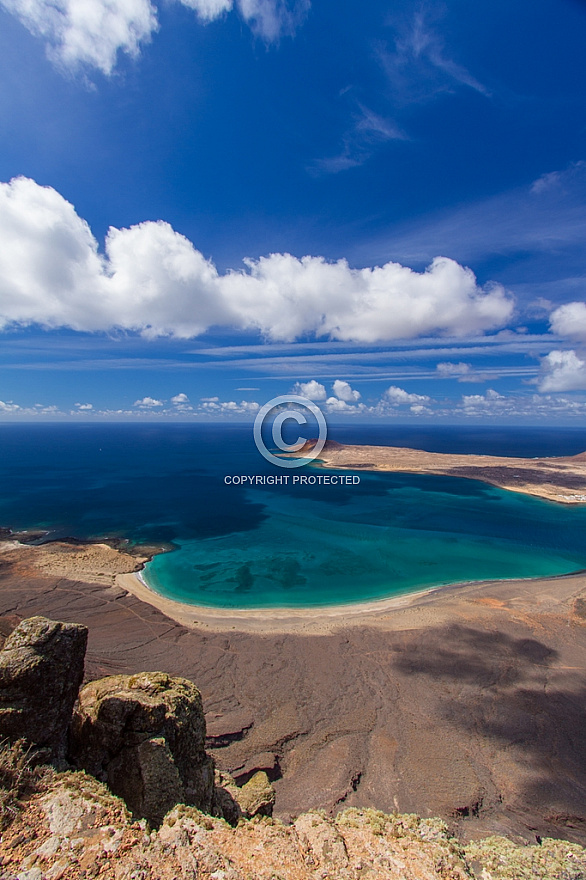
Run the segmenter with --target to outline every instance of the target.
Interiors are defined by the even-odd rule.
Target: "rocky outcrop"
[[[250,819],[257,816],[271,816],[275,801],[275,792],[266,773],[259,771],[246,783],[239,788],[233,777],[228,773],[216,771],[213,811],[214,815],[221,817],[233,825],[241,818]]]
[[[204,750],[206,729],[200,692],[191,681],[159,672],[110,676],[87,684],[80,693],[71,728],[70,757],[78,767],[107,783],[112,791],[122,797],[135,815],[145,817],[155,824],[159,824],[167,811],[177,803],[187,803],[207,812],[212,808],[214,776],[213,760]]]
[[[578,844],[537,837],[537,845],[519,845],[501,836],[466,844],[458,840],[443,821],[355,808],[330,816],[323,811],[304,812],[289,826],[270,818],[275,796],[266,773],[256,771],[240,789],[229,775],[217,772],[215,787],[212,759],[205,753],[205,724],[199,691],[190,681],[157,672],[111,677],[90,683],[81,692],[71,729],[71,753],[82,767],[106,781],[110,788],[86,773],[35,767],[23,784],[27,758],[22,745],[0,746],[0,880],[76,880],[96,876],[109,880],[325,880],[522,880],[585,880],[586,851]],[[71,706],[71,681],[54,688],[74,663],[76,640],[88,634],[68,632],[68,625],[36,619],[26,621],[9,638],[5,692],[21,702],[1,704],[7,718],[29,718],[29,705],[42,706],[63,738],[64,704]],[[47,675],[42,704],[40,690],[37,666]],[[25,664],[29,678],[16,676],[19,657]],[[20,681],[20,691],[10,690],[14,680]],[[54,707],[47,703],[49,695],[56,694]],[[214,814],[206,815],[195,803]]]
[[[106,781],[110,788],[87,773],[28,766],[24,745],[0,745],[0,880],[75,880],[98,876],[107,880],[320,880],[516,880],[585,880],[586,850],[577,844],[537,837],[537,845],[519,845],[501,836],[465,844],[457,839],[444,821],[352,808],[329,817],[324,811],[309,811],[287,826],[270,817],[275,796],[266,773],[257,771],[240,789],[228,774],[213,771],[213,762],[204,750],[205,724],[199,691],[190,681],[157,672],[111,677],[90,683],[81,692],[71,728],[71,755],[91,773]],[[29,742],[55,756],[61,750],[87,634],[84,629],[39,618],[23,622],[10,636],[1,663],[4,688],[0,717],[13,723],[12,738],[26,729]],[[49,718],[45,741],[38,736]]]
[[[200,692],[191,681],[159,672],[109,676],[89,683],[80,691],[87,638],[87,628],[36,617],[21,622],[10,634],[0,654],[0,735],[13,743],[20,739],[36,749],[36,761],[52,761],[63,766],[66,759],[108,785],[112,792],[122,797],[135,817],[145,818],[157,828],[168,811],[178,804],[187,804],[236,824],[240,818],[271,814],[276,795],[265,773],[257,773],[240,789],[230,776],[214,784],[214,761],[205,751],[206,725]]]
[[[269,781],[267,774],[263,771],[258,771],[249,781],[236,791],[236,799],[245,817],[250,818],[257,816],[271,816],[275,800],[275,792]]]
[[[46,760],[61,761],[65,755],[68,728],[71,720],[73,707],[83,678],[84,661],[88,632],[86,626],[53,621],[40,616],[23,620],[8,637],[0,654],[0,736],[13,741],[21,739],[40,751],[40,757]]]
[[[303,813],[290,827],[268,817],[241,822],[235,828],[192,807],[178,806],[168,813],[159,829],[150,833],[144,821],[134,822],[122,802],[102,784],[81,772],[50,776],[41,790],[32,795],[0,839],[0,877],[4,880],[76,880],[98,876],[104,880],[253,880],[413,880],[582,880],[586,875],[586,851],[574,843],[545,839],[538,845],[520,846],[500,836],[467,845],[452,836],[443,821],[410,815],[387,815],[374,810],[347,809],[331,819],[322,812]]]

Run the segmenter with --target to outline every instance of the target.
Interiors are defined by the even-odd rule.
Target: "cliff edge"
[[[306,812],[287,825],[271,817],[275,796],[265,773],[257,773],[239,788],[232,778],[215,770],[213,759],[204,751],[206,730],[199,691],[191,681],[158,672],[111,676],[86,684],[73,702],[82,675],[87,632],[84,627],[36,617],[20,622],[0,652],[0,809],[0,880],[74,880],[95,877],[117,880],[321,880],[526,880],[586,880],[586,850],[576,843],[538,838],[535,845],[519,844],[500,836],[463,844],[442,820],[407,814],[388,815],[373,809],[347,809],[330,818],[322,811]]]

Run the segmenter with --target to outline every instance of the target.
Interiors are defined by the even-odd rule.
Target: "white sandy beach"
[[[13,553],[24,563],[43,575],[119,588],[157,609],[176,622],[189,628],[257,633],[327,634],[340,629],[360,625],[397,631],[440,624],[456,618],[476,617],[485,611],[487,617],[499,611],[522,618],[525,613],[540,611],[559,613],[561,605],[569,607],[586,589],[586,571],[557,577],[502,580],[444,585],[368,602],[304,608],[225,609],[182,603],[163,596],[150,588],[140,573],[149,558],[113,548],[104,543],[76,544],[56,542],[33,546],[12,540],[0,542],[0,552],[6,555]]]
[[[463,614],[466,605],[474,606],[474,616],[478,616],[483,606],[487,611],[487,616],[499,608],[521,615],[528,610],[545,610],[559,608],[560,601],[569,605],[586,589],[586,573],[582,572],[558,577],[478,582],[434,587],[407,594],[369,602],[324,607],[261,609],[224,609],[181,603],[158,594],[147,585],[139,572],[117,574],[116,584],[141,600],[152,605],[169,617],[184,626],[206,628],[216,631],[237,630],[242,632],[273,633],[324,634],[351,626],[371,626],[395,631],[442,623]]]

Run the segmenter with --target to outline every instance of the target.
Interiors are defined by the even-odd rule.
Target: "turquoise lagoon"
[[[585,509],[571,510],[524,496],[510,493],[473,481],[435,477],[360,474],[361,490],[349,488],[343,501],[336,505],[335,498],[297,497],[279,490],[250,492],[262,506],[266,517],[253,531],[178,542],[179,550],[153,558],[143,574],[146,582],[159,593],[182,602],[225,607],[320,606],[380,599],[434,586],[471,581],[548,576],[576,571],[586,566],[586,548],[579,542],[586,526]]]
[[[235,474],[268,475],[280,472],[261,458],[253,444],[250,425],[4,425],[0,427],[0,526],[46,531],[43,541],[68,536],[82,538],[118,537],[137,544],[145,542],[166,543],[173,551],[155,556],[143,573],[147,583],[164,596],[188,603],[227,608],[297,607],[362,602],[450,583],[559,575],[586,568],[586,506],[568,507],[501,490],[475,481],[437,476],[361,473],[359,486],[229,486],[223,478]],[[339,427],[329,432],[337,441],[417,446],[432,450],[533,456],[576,453],[586,448],[583,431],[546,429],[418,428],[395,426]]]

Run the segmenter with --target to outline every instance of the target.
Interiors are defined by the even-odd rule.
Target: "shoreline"
[[[474,474],[458,474],[455,478],[466,480],[477,481],[501,490],[522,495],[565,507],[577,507],[586,506],[586,493],[578,495],[551,495],[541,489],[524,486],[503,485],[499,480],[476,473]],[[438,470],[421,471],[417,470],[396,470],[382,466],[375,465],[371,467],[359,466],[348,466],[341,464],[336,464],[317,458],[309,465],[317,469],[343,471],[354,471],[372,473],[392,473],[409,475],[454,476]]]
[[[370,601],[323,606],[248,608],[225,608],[185,603],[164,596],[151,588],[142,575],[142,570],[117,575],[116,584],[138,598],[152,605],[180,624],[190,627],[203,626],[221,630],[236,628],[240,631],[302,632],[317,631],[329,632],[336,624],[343,626],[363,624],[365,616],[376,616],[389,611],[404,609],[444,590],[457,589],[459,585],[442,585],[423,588],[414,592]],[[465,586],[475,586],[471,583]]]
[[[139,571],[116,575],[116,584],[140,600],[153,606],[176,622],[189,628],[204,628],[219,632],[231,629],[241,632],[268,633],[326,634],[344,628],[364,625],[398,630],[422,625],[424,617],[441,617],[441,604],[447,608],[465,602],[475,603],[483,599],[482,594],[508,592],[511,607],[517,602],[524,605],[529,596],[538,602],[539,596],[548,596],[552,585],[565,581],[571,595],[582,593],[586,587],[586,570],[582,569],[571,573],[550,576],[462,582],[428,587],[400,595],[361,602],[324,606],[243,609],[221,608],[184,603],[164,596],[152,589]]]
[[[43,575],[53,576],[116,588],[147,604],[175,622],[189,629],[203,629],[215,632],[235,631],[259,634],[275,634],[324,635],[349,627],[368,626],[390,630],[410,629],[448,618],[463,604],[487,602],[486,594],[498,596],[497,602],[512,609],[537,601],[546,601],[554,586],[566,585],[567,599],[586,590],[586,568],[564,574],[535,577],[460,582],[424,587],[396,595],[360,602],[321,606],[265,608],[224,608],[186,603],[165,596],[150,587],[142,573],[146,564],[158,553],[169,552],[169,547],[153,545],[126,547],[120,539],[88,541],[73,538],[49,540],[41,544],[24,543],[19,538],[23,533],[8,534],[5,529],[0,539],[0,554],[14,552]]]

